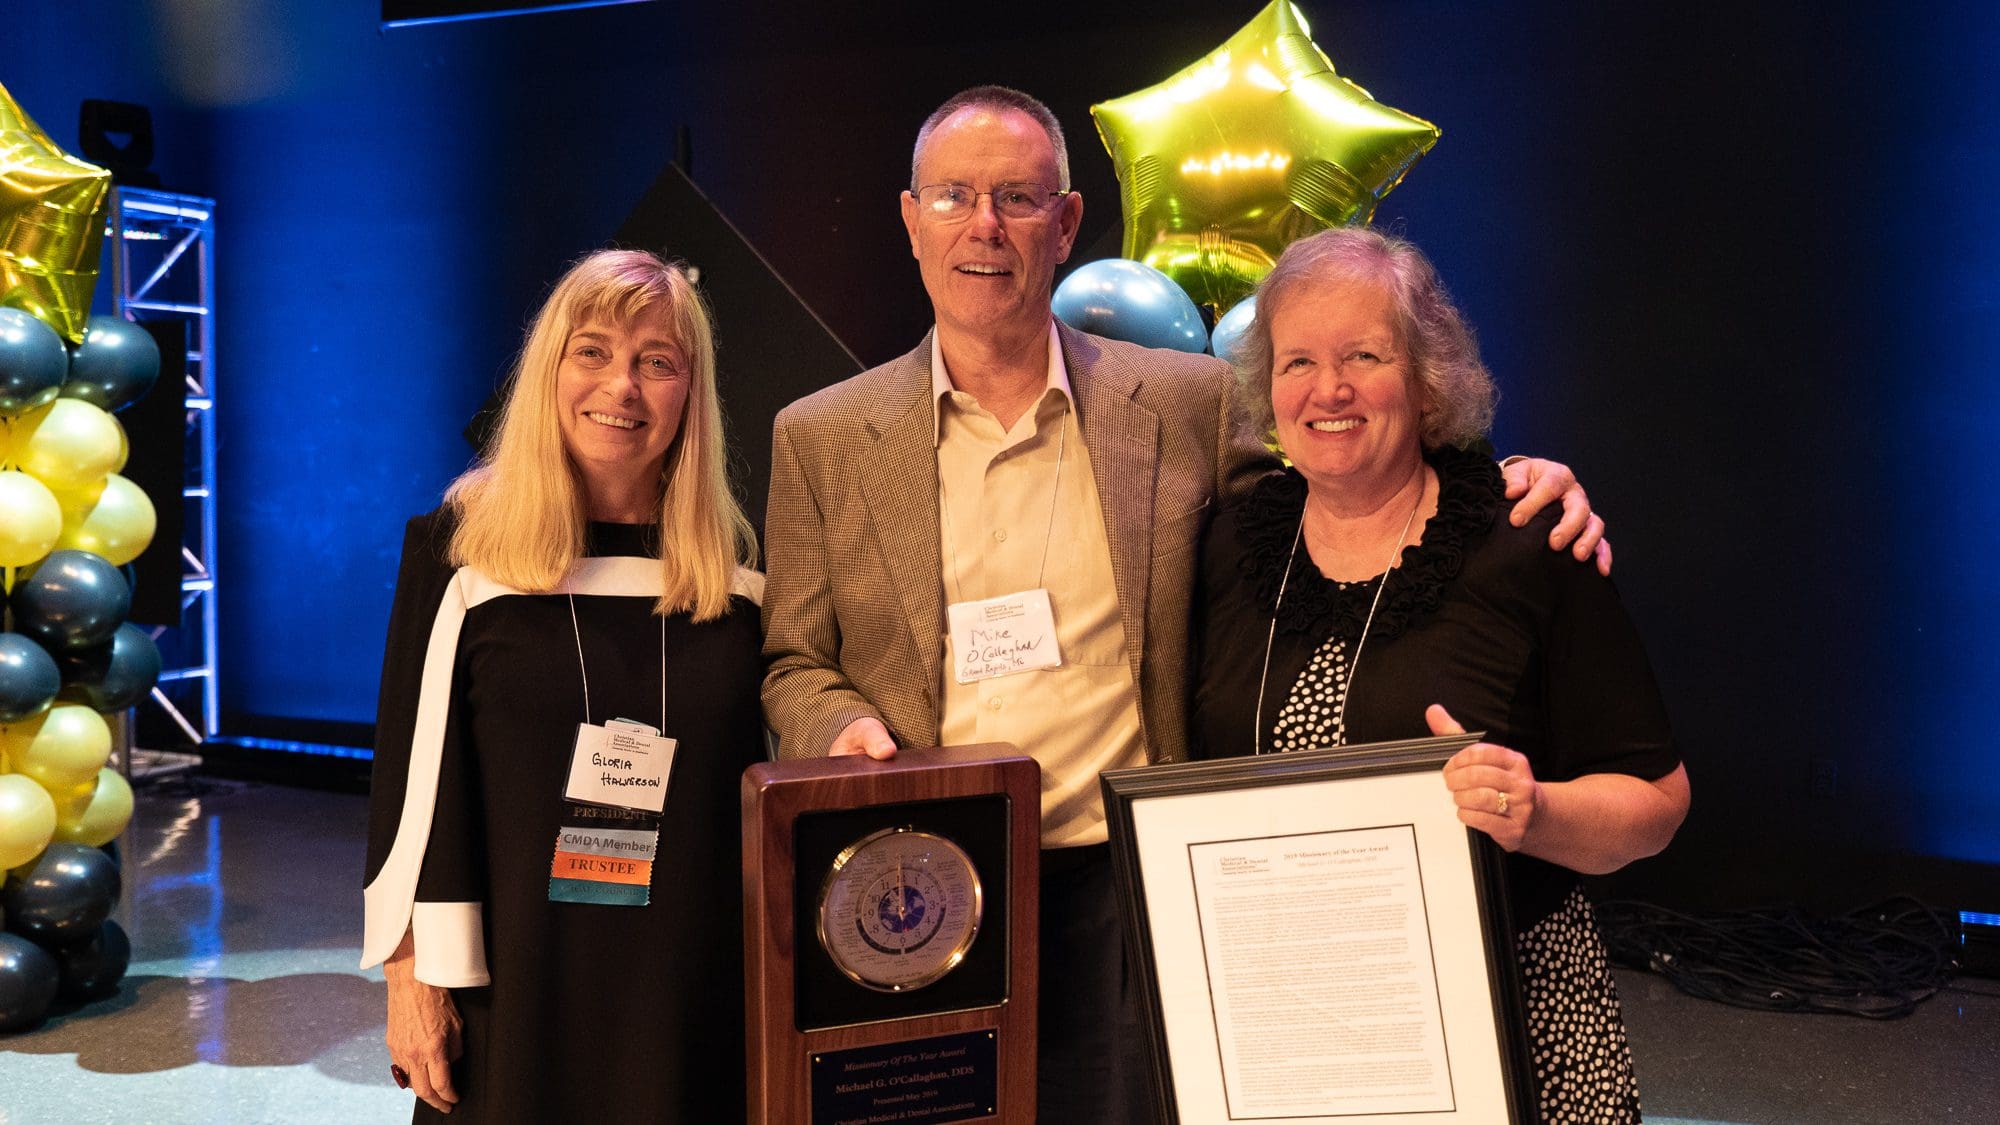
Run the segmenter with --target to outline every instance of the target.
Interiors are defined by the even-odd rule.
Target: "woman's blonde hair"
[[[558,585],[585,550],[587,513],[585,488],[563,442],[556,386],[558,369],[572,332],[589,322],[625,324],[656,309],[664,310],[688,368],[690,383],[681,425],[663,464],[658,534],[663,583],[657,613],[689,612],[699,622],[725,614],[737,566],[755,563],[756,536],[728,485],[724,428],[716,382],[712,326],[705,303],[683,270],[646,251],[606,250],[584,256],[558,281],[528,330],[494,437],[481,461],[454,481],[444,497],[458,519],[447,556],[454,566],[472,566],[504,585],[530,592],[547,592]]]

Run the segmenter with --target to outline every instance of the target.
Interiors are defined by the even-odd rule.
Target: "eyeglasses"
[[[969,185],[955,184],[928,185],[918,188],[915,193],[923,214],[936,221],[950,223],[964,221],[975,212],[979,196],[991,196],[995,212],[1008,219],[1029,219],[1040,215],[1052,201],[1072,193],[1052,190],[1042,184],[1030,182],[996,184],[990,192],[976,192]]]

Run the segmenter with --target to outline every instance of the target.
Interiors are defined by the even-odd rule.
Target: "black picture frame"
[[[1366,1125],[1377,1122],[1534,1122],[1535,1095],[1501,849],[1482,833],[1463,827],[1441,782],[1433,796],[1422,779],[1481,736],[1472,734],[1108,771],[1100,778],[1128,944],[1142,967],[1160,1121],[1181,1123],[1183,1095],[1199,1104],[1189,1119]],[[1319,851],[1275,852],[1281,863],[1336,862],[1293,858],[1327,854],[1326,842],[1388,842],[1378,846],[1330,850],[1392,853],[1381,862],[1415,868],[1402,881],[1416,886],[1415,910],[1429,945],[1420,952],[1436,990],[1434,1025],[1446,1072],[1393,1097],[1364,1092],[1322,1097],[1326,1113],[1300,1109],[1312,1096],[1265,1094],[1262,1109],[1242,1077],[1249,1048],[1222,1029],[1242,1006],[1254,1018],[1261,990],[1217,988],[1217,966],[1243,953],[1209,948],[1225,903],[1218,891],[1204,919],[1201,883],[1220,885],[1223,875],[1201,874],[1212,859],[1229,866],[1208,868],[1230,874],[1260,860],[1222,853],[1291,847],[1302,838]],[[1207,1024],[1189,997],[1207,995]],[[1307,886],[1322,886],[1315,869],[1300,876]],[[1353,877],[1328,873],[1324,887]],[[1279,1112],[1273,1097],[1298,1099]],[[1171,1014],[1162,994],[1175,994]]]

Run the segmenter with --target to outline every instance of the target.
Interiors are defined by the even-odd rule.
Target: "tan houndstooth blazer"
[[[766,538],[768,576],[763,609],[767,674],[761,694],[767,720],[779,736],[781,758],[820,757],[849,721],[879,716],[900,746],[933,746],[939,737],[944,623],[930,338],[904,356],[806,397],[783,410],[775,421]],[[1185,758],[1191,588],[1198,563],[1197,545],[1217,503],[1277,465],[1237,410],[1230,371],[1213,357],[1146,349],[1057,326],[1100,499],[1147,753],[1154,762]]]

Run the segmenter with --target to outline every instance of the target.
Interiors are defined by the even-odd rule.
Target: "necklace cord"
[[[574,593],[567,595],[579,663],[579,669],[582,680],[584,707],[584,725],[589,726],[591,712],[589,700],[587,669],[582,650],[580,631],[575,606]]]
[[[1422,476],[1424,466],[1420,463],[1418,471],[1420,484],[1418,496],[1409,516],[1385,563],[1352,657],[1347,663],[1347,672],[1340,691],[1340,703],[1335,715],[1336,745],[1345,745],[1344,714],[1358,668],[1360,656],[1395,561],[1404,548],[1416,516],[1421,511],[1428,483]],[[1261,753],[1262,714],[1278,616],[1294,565],[1306,518],[1306,507],[1302,505],[1301,516],[1273,607],[1260,678],[1258,697],[1253,717],[1253,756]]]
[[[583,689],[584,711],[584,725],[590,725],[591,710],[589,700],[587,669],[581,644],[581,636],[573,592],[567,595]],[[661,672],[660,706],[661,720],[660,730],[663,735],[666,730],[666,615],[660,615],[660,650]]]
[[[1059,438],[1048,523],[1037,573],[1036,588],[1044,585],[1046,561],[1059,502],[1061,476],[1066,453],[1066,443],[1070,413],[1069,403],[1065,400],[1063,412],[1059,425]],[[955,534],[952,524],[944,479],[940,472],[938,483],[939,506],[945,544],[951,558],[951,577],[962,602],[966,595],[956,551]]]

